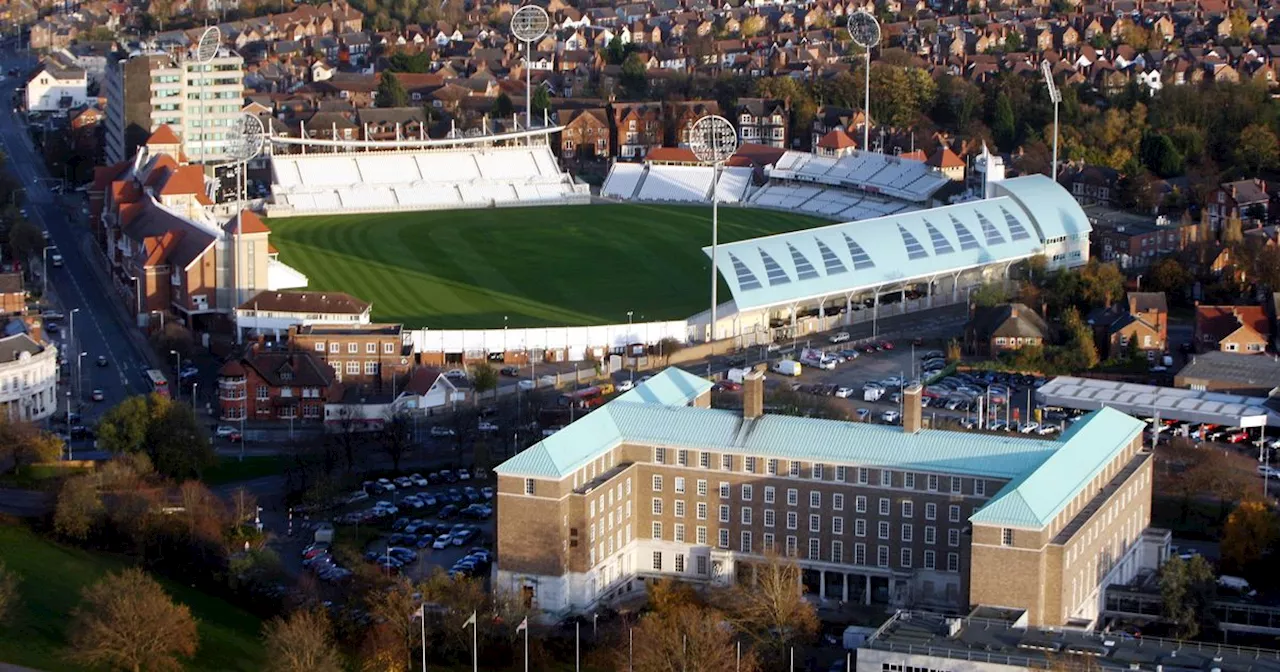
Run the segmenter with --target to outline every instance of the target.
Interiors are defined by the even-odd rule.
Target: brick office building
[[[346,385],[368,386],[391,385],[398,379],[402,387],[412,367],[412,349],[401,324],[348,324],[342,325],[306,324],[290,327],[288,337],[292,349],[312,353],[322,361],[331,366],[337,379]]]
[[[710,383],[675,369],[669,369],[499,466],[496,586],[509,590],[547,615],[589,610],[644,587],[649,579],[665,577],[715,585],[750,580],[752,566],[772,550],[796,558],[810,590],[824,597],[874,604],[958,609],[985,603],[1026,608],[1033,624],[1095,622],[1104,585],[1129,580],[1155,556],[1165,535],[1144,535],[1150,516],[1151,458],[1142,446],[1142,422],[1109,408],[1084,417],[1057,440],[922,429],[918,387],[907,398],[904,427],[763,414],[763,378],[749,378],[744,387],[744,411],[709,409]]]

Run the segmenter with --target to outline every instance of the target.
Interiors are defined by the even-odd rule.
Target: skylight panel
[[[935,226],[926,220],[925,225],[929,234],[934,250],[934,255],[941,255],[953,253],[954,249],[951,244]]]
[[[952,215],[950,219],[956,231],[961,250],[982,249],[980,244],[965,225]]]
[[[753,290],[760,289],[762,286],[754,274],[736,255],[729,253],[730,259],[734,268],[740,290]]]
[[[767,273],[767,278],[770,286],[777,286],[791,283],[791,279],[775,260],[762,248],[757,248],[759,252]]]
[[[899,224],[898,228],[907,252],[908,259],[913,260],[927,258],[928,254],[916,237]]]
[[[820,277],[818,273],[806,257],[790,243],[786,243],[798,275],[798,280],[806,280]]]
[[[988,246],[997,245],[1001,245],[1005,243],[1004,237],[1000,233],[988,219],[982,213],[976,213],[979,222]]]
[[[1029,233],[1019,220],[1018,220],[1006,209],[1002,206],[1000,209],[1004,216],[1013,241],[1027,240],[1031,238]]]
[[[854,270],[862,270],[876,267],[875,263],[859,244],[854,241],[846,234],[842,234],[847,246],[854,265]]]
[[[846,273],[847,269],[841,261],[832,250],[819,239],[814,238],[819,248],[825,267],[827,276]]]

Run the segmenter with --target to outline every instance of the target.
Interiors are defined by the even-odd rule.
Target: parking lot
[[[302,550],[303,566],[323,580],[336,584],[349,576],[352,568],[342,567],[330,543],[356,540],[357,561],[375,565],[384,572],[405,575],[416,580],[429,576],[438,566],[453,575],[486,576],[493,559],[494,525],[492,503],[494,494],[491,481],[474,477],[466,468],[365,481],[361,489],[346,496],[346,503],[330,515],[333,526],[326,528],[324,522],[313,525],[315,541]]]

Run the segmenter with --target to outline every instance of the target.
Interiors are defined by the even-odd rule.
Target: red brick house
[[[219,418],[226,421],[296,420],[302,422],[322,422],[325,402],[341,400],[342,391],[332,368],[313,352],[282,350],[278,351],[266,350],[254,343],[245,353],[228,361],[220,370],[218,376]]]
[[[610,127],[607,113],[602,107],[572,110],[563,110],[559,112],[563,127],[560,140],[560,158],[567,163],[600,160],[609,157],[610,135]]]
[[[1259,354],[1265,352],[1270,339],[1270,323],[1264,307],[1258,306],[1208,306],[1196,305],[1194,337],[1197,350],[1202,352],[1215,350],[1243,354]]]

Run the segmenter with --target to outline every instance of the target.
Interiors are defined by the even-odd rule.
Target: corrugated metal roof
[[[1079,419],[1058,439],[1059,448],[1034,469],[1006,485],[990,502],[970,518],[971,522],[1008,527],[1041,528],[1053,519],[1073,497],[1143,431],[1146,426],[1144,422],[1111,408],[1104,408]]]
[[[649,404],[656,404],[668,406],[679,405],[686,405],[693,402],[697,397],[711,389],[712,383],[703,378],[674,367],[670,367],[615,399],[613,402]]]

